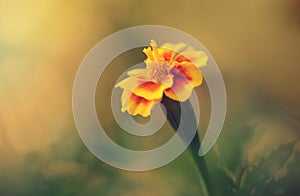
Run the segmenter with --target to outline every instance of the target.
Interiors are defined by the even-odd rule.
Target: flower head
[[[122,106],[122,112],[127,111],[130,115],[135,115],[139,114],[145,117],[149,116],[152,108],[157,103],[159,103],[164,95],[174,100],[183,102],[190,98],[193,88],[202,84],[202,75],[199,68],[205,66],[208,60],[207,54],[203,51],[197,51],[191,47],[187,47],[185,43],[174,44],[168,43],[164,44],[160,47],[158,47],[155,41],[151,39],[150,47],[144,49],[143,51],[147,57],[145,61],[146,67],[144,68],[133,69],[127,73],[128,77],[120,82],[115,86],[123,89],[123,93],[121,98]]]

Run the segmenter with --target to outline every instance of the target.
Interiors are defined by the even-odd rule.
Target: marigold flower
[[[185,43],[174,44],[168,43],[164,44],[160,47],[158,47],[155,41],[151,39],[150,47],[144,49],[143,51],[148,58],[144,61],[147,67],[143,68],[134,69],[126,73],[129,76],[114,86],[124,89],[121,99],[122,105],[122,112],[127,111],[130,115],[135,115],[139,114],[145,117],[149,116],[152,108],[157,103],[159,103],[164,95],[174,100],[183,102],[190,98],[193,88],[201,85],[203,79],[199,68],[205,66],[208,60],[207,54],[203,51],[197,51],[191,47],[187,47]]]

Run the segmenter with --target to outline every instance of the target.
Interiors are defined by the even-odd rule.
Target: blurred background
[[[146,172],[126,172],[111,167],[98,160],[83,144],[76,130],[72,114],[72,86],[77,69],[85,56],[94,45],[110,34],[128,27],[147,24],[164,25],[180,29],[195,37],[210,51],[222,72],[227,90],[228,106],[225,125],[216,145],[205,157],[207,161],[214,188],[217,195],[295,195],[299,192],[300,174],[299,166],[300,100],[299,76],[300,68],[300,0],[248,0],[206,1],[200,0],[188,1],[140,1],[136,0],[118,1],[103,0],[99,1],[60,1],[56,0],[28,1],[16,1],[0,0],[0,191],[0,195],[166,195],[200,195],[201,189],[197,168],[188,151],[171,163],[161,168]],[[109,106],[111,90],[115,81],[123,71],[131,66],[133,62],[141,62],[145,56],[136,50],[122,55],[113,61],[100,79],[97,91],[96,102],[99,119],[104,125],[110,137],[124,145],[136,144],[133,148],[154,146],[165,140],[169,133],[154,136],[143,143],[139,138],[133,138],[133,142],[121,132],[111,115],[103,115],[103,111],[111,112]],[[204,134],[209,121],[210,111],[209,93],[204,83],[197,91],[201,106],[200,135]]]

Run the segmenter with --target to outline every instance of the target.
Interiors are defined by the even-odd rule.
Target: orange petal
[[[203,78],[201,73],[199,69],[192,63],[190,62],[185,62],[179,63],[174,64],[172,69],[176,69],[176,70],[181,72],[191,84],[194,88],[195,87],[199,86],[202,82]]]
[[[169,50],[164,48],[158,48],[158,51],[159,55],[163,57],[165,63],[170,64],[170,62],[172,58],[174,55],[174,51]]]
[[[202,67],[207,65],[208,58],[207,54],[203,51],[199,50],[200,51],[197,51],[193,48],[192,47],[188,47],[187,49],[182,52],[177,56],[175,57],[174,62],[180,63],[183,62],[191,62],[198,68]]]
[[[186,44],[182,43],[177,44],[167,43],[163,44],[161,47],[157,47],[157,45],[155,41],[153,40],[151,40],[150,47],[144,49],[143,52],[146,54],[147,58],[145,61],[147,63],[155,61],[158,62],[165,62],[170,63],[176,54],[177,53],[185,47],[186,47]]]
[[[116,88],[120,88],[128,90],[139,96],[149,100],[158,99],[160,99],[163,95],[163,91],[167,88],[171,87],[173,83],[173,79],[172,75],[168,75],[161,83],[156,83],[151,81],[145,76],[130,76],[121,81],[115,85]]]
[[[151,110],[155,104],[159,102],[161,100],[148,100],[138,96],[134,94],[127,90],[124,90],[123,92],[121,102],[122,100],[122,112],[128,111],[129,114],[134,116],[138,114],[144,116],[142,117],[146,117],[150,115]]]
[[[164,90],[165,95],[174,100],[183,102],[190,98],[190,97],[192,93],[193,87],[190,82],[181,72],[176,69],[172,69],[171,72],[174,76],[173,80],[173,84],[172,87]]]
[[[170,63],[176,54],[185,47],[186,47],[186,44],[182,43],[176,44],[168,43],[163,44],[158,50],[158,53],[164,58],[165,62]]]
[[[175,58],[173,62],[174,63],[189,62],[191,62],[191,60],[185,56],[181,54],[178,54]]]
[[[160,99],[163,95],[163,91],[168,87],[161,83],[155,83],[151,81],[147,81],[142,83],[133,90],[133,93],[138,96],[150,100],[156,99]]]

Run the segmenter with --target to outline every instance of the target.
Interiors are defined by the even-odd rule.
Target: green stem
[[[188,101],[182,103],[169,99],[168,97],[164,96],[161,102],[165,107],[167,115],[167,118],[171,125],[176,132],[179,127],[180,121],[181,119],[183,120],[185,124],[185,128],[195,129],[197,126],[194,112],[191,103]],[[200,142],[197,131],[196,134],[191,142],[189,146],[189,149],[192,154],[192,156],[196,163],[199,171],[202,178],[200,178],[200,184],[202,189],[203,195],[208,195],[213,196],[214,194],[213,189],[208,170],[204,157],[198,155],[198,153],[200,146]],[[188,112],[186,117],[184,114],[181,118],[181,104]],[[183,141],[184,139],[185,135],[180,135],[183,137]]]
[[[191,153],[193,158],[196,163],[198,169],[201,174],[204,181],[204,183],[206,187],[206,189],[210,196],[212,196],[214,195],[213,188],[210,177],[208,169],[204,156],[199,156],[198,154],[200,147],[200,142],[199,137],[197,132],[191,143],[190,144],[189,149]],[[199,180],[202,181],[202,179]]]

